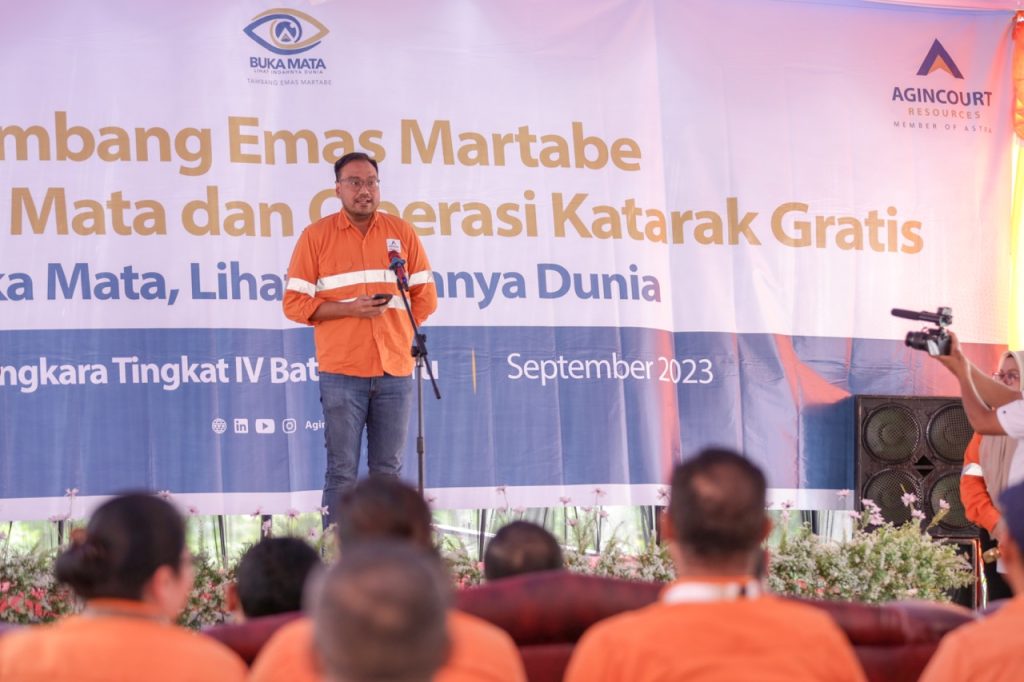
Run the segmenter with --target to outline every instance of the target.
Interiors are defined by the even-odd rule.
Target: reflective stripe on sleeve
[[[288,280],[286,287],[287,290],[293,291],[307,295],[311,297],[315,295],[316,291],[316,287],[311,283],[298,278],[290,277]]]
[[[983,470],[979,463],[971,463],[964,466],[962,472],[962,476],[972,476],[983,477]]]

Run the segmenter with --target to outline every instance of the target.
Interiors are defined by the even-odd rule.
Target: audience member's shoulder
[[[447,662],[435,678],[435,682],[525,682],[526,678],[521,657],[513,639],[505,630],[485,620],[455,609],[449,609],[447,623],[452,645],[452,649]]]
[[[236,652],[226,645],[198,632],[175,627],[171,632],[183,642],[183,648],[189,651],[188,655],[194,659],[201,659],[219,668],[239,670],[243,678],[247,671],[247,667],[242,659]]]
[[[283,625],[272,635],[267,644],[275,643],[300,642],[306,640],[311,640],[313,636],[313,624],[312,619],[307,616],[301,616]]]
[[[288,680],[292,682],[317,679],[315,672],[312,650],[313,636],[313,623],[311,618],[303,616],[284,625],[276,631],[264,645],[254,661],[249,678],[249,682],[272,682],[278,680]]]
[[[499,647],[510,647],[515,648],[514,642],[509,634],[501,628],[481,618],[456,609],[450,609],[447,620],[450,635],[454,640],[458,641],[464,638],[472,638],[474,641]]]

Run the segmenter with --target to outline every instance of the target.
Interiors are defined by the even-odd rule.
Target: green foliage
[[[771,556],[767,583],[770,591],[779,594],[810,598],[877,603],[910,598],[949,602],[948,590],[968,585],[975,579],[967,560],[957,554],[953,545],[933,537],[917,523],[911,522],[898,526],[882,521],[873,505],[865,504],[865,510],[858,515],[852,537],[844,543],[827,542],[816,535],[805,525],[791,533],[785,531]]]
[[[192,556],[193,565],[195,570],[195,579],[186,605],[178,619],[178,624],[193,629],[199,629],[225,622],[228,614],[226,599],[227,584],[234,580],[236,562],[227,568],[221,567],[207,554],[203,553]]]
[[[53,573],[54,551],[40,552],[11,552],[8,548],[2,555],[0,565],[0,622],[24,624],[33,624],[49,622],[61,616],[80,610],[71,590],[58,584]]]

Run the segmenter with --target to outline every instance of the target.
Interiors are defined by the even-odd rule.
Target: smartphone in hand
[[[375,301],[374,306],[382,306],[387,305],[389,301],[393,298],[393,294],[385,293],[379,293],[372,296],[372,299]]]

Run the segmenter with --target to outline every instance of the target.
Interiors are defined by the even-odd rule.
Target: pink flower
[[[872,512],[869,519],[870,524],[875,525],[883,525],[885,521],[883,517],[880,512]]]
[[[950,504],[944,499],[940,499],[939,504],[940,509],[943,510],[949,510],[950,508]]]
[[[567,523],[570,527],[576,527],[578,523],[579,522],[575,519],[569,519],[568,518]]]
[[[917,502],[917,496],[913,493],[907,492],[909,493],[904,493],[901,497],[901,501],[905,506],[909,507]]]
[[[924,520],[925,516],[924,512],[920,511],[921,510],[914,509],[911,513],[912,518],[919,520]]]
[[[664,501],[668,499],[669,495],[667,488],[658,488],[656,495],[658,499]]]
[[[286,516],[290,519],[294,519],[298,517],[300,513],[297,509],[293,508],[289,508],[286,512]]]
[[[805,581],[801,579],[797,579],[796,582],[797,587],[801,590],[802,590],[806,589],[807,585],[806,581]]]
[[[500,493],[501,494],[505,494],[506,492],[506,486],[504,485],[500,485],[495,488],[496,492]]]
[[[786,500],[780,503],[780,508],[783,510],[789,510],[793,508],[794,502],[790,500]]]
[[[525,508],[520,506],[519,506],[512,509],[513,512],[520,515],[525,513]]]
[[[165,500],[170,500],[173,494],[168,490],[161,490],[157,492],[157,496]]]
[[[66,488],[65,496],[72,498],[76,497],[79,492],[79,488]]]
[[[848,489],[843,489],[836,492],[836,496],[840,499],[844,499],[848,498],[852,491]]]
[[[194,505],[188,505],[187,510],[189,514],[193,516],[198,515],[199,511],[197,507]]]
[[[606,491],[599,487],[596,487],[593,491],[595,497],[599,498],[603,497],[607,494]]]
[[[327,516],[329,513],[329,508],[328,504],[323,506],[319,506],[315,507],[315,511],[321,516]]]
[[[262,515],[262,508],[261,506],[257,506],[255,510],[249,514],[252,517],[258,517]]]
[[[563,506],[567,505],[571,502],[571,498],[568,496],[560,496],[559,500]]]

